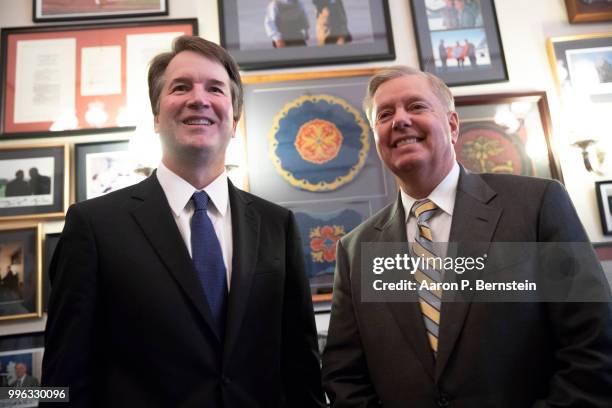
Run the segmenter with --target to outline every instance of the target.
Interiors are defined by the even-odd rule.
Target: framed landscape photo
[[[221,32],[221,45],[229,51],[243,70],[348,63],[395,59],[395,54],[387,0],[297,0],[292,2],[271,0],[218,0]]]
[[[612,181],[608,180],[609,181],[599,181],[595,183],[596,192],[599,211],[603,234],[606,235],[612,235]]]
[[[144,180],[146,176],[136,171],[136,164],[128,150],[129,141],[112,141],[95,143],[79,144],[75,145],[75,196],[77,202],[103,195],[124,187],[132,185]]]
[[[381,162],[375,149],[373,136],[361,107],[368,80],[376,71],[372,69],[299,73],[244,77],[245,93],[244,134],[246,143],[248,184],[251,192],[292,210],[295,214],[304,247],[305,263],[316,311],[329,310],[335,265],[335,252],[337,241],[364,220],[397,198],[397,189],[394,178]]]
[[[68,205],[68,145],[60,145],[38,145],[0,148],[0,220],[55,218],[63,217]]]
[[[598,22],[603,21],[612,21],[612,2],[609,0],[565,0],[568,17],[570,23]]]
[[[507,81],[508,75],[493,0],[410,0],[418,49],[420,68],[439,77],[449,86],[468,85]]]
[[[13,387],[16,379],[16,369],[17,365],[22,364],[25,368],[26,374],[34,378],[34,383],[40,383],[42,371],[42,363],[44,348],[44,333],[27,333],[0,337],[0,387]],[[0,406],[6,407],[13,406],[34,407],[38,406],[35,400],[28,401],[23,400],[16,404],[8,400],[4,399],[0,401]]]
[[[153,16],[168,15],[168,0],[33,0],[33,20],[36,22],[59,21],[113,18],[148,17]]]
[[[31,223],[20,225],[4,225],[0,227],[0,321],[36,317],[40,317],[42,312],[41,285],[41,243],[42,239],[41,230],[41,224]]]
[[[149,61],[158,53],[169,50],[175,37],[185,34],[198,34],[196,19],[78,25],[13,28],[1,29],[0,59],[2,63],[0,75],[5,86],[0,88],[0,139],[27,137],[44,137],[129,130],[133,130],[139,120],[149,120],[151,114],[148,98],[147,74]]]
[[[460,132],[455,148],[457,159],[465,168],[475,173],[503,173],[563,180],[558,158],[553,148],[550,116],[545,92],[523,92],[519,93],[461,96],[455,98],[456,108],[461,121]]]

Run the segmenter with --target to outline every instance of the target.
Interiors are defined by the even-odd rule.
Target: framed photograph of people
[[[242,70],[348,63],[395,59],[395,54],[387,0],[218,0],[221,32],[221,45],[231,53]]]
[[[315,309],[328,308],[332,289],[336,242],[364,220],[396,198],[397,190],[393,177],[380,162],[369,125],[360,105],[369,79],[375,69],[354,70],[282,74],[263,76],[245,76],[245,97],[244,130],[246,143],[248,184],[251,192],[290,209],[295,213],[304,248],[306,270],[309,277]]]
[[[601,33],[574,36],[550,38],[547,42],[547,46],[549,57],[558,89],[562,95],[569,93],[574,97],[577,91],[594,103],[612,103],[612,33]]]
[[[23,219],[59,218],[64,216],[68,203],[68,145],[38,145],[0,148],[0,220]]]
[[[462,96],[456,98],[456,109],[461,119],[460,135],[455,146],[458,161],[467,169],[475,173],[503,173],[563,180],[561,171],[551,138],[551,124],[547,100],[545,92],[522,92],[520,93]]]
[[[33,0],[33,20],[36,22],[59,21],[116,18],[148,17],[153,16],[168,15],[168,0]]]
[[[26,333],[0,337],[0,387],[36,387],[40,385],[44,347],[44,333]],[[36,400],[21,400],[18,402],[4,399],[0,399],[0,406],[5,407],[36,407],[38,405]]]
[[[41,283],[41,224],[37,223],[20,224],[0,226],[0,320],[10,320],[37,317],[41,317]]]
[[[106,142],[79,144],[75,145],[75,193],[76,201],[82,201],[86,199],[94,198],[137,183],[145,179],[146,175],[137,171],[136,163],[128,149],[129,141],[112,141]]]
[[[612,235],[612,181],[608,180],[609,181],[599,181],[595,183],[598,205],[602,227],[603,235]]]
[[[568,17],[570,23],[600,22],[601,21],[612,21],[612,1],[608,0],[565,0]]]
[[[197,34],[197,19],[186,19],[79,25],[12,28],[2,29],[0,51],[2,86],[0,90],[0,139],[27,137],[42,137],[107,132],[133,129],[140,120],[148,120],[150,113],[148,98],[147,73],[149,63],[153,56],[170,49],[173,39],[183,34]]]
[[[420,67],[425,71],[430,72],[443,79],[446,84],[453,86],[508,81],[508,75],[493,0],[410,0],[418,49]]]

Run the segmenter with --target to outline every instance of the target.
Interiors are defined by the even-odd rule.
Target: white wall
[[[503,83],[454,88],[455,95],[534,90],[543,90],[547,92],[553,123],[553,137],[559,154],[566,186],[592,241],[597,242],[612,239],[602,235],[595,195],[594,184],[596,178],[585,170],[578,151],[568,146],[568,136],[560,124],[560,102],[555,90],[551,68],[546,52],[546,38],[582,34],[612,32],[612,23],[569,25],[563,0],[496,0],[495,3],[510,81]],[[418,66],[415,35],[413,31],[409,0],[389,0],[397,60],[392,62],[293,69],[295,71],[345,69],[366,66],[370,67],[400,64]],[[198,18],[200,35],[214,41],[219,42],[217,7],[217,0],[170,0],[170,18]],[[32,0],[0,0],[0,28],[32,26]],[[37,320],[23,323],[0,324],[0,335],[25,331],[41,331],[45,322]],[[125,139],[127,134],[106,135],[48,139],[52,141],[63,141],[73,143],[106,139]],[[62,222],[45,222],[45,232],[61,231]],[[326,327],[328,320],[327,315],[317,315],[317,323],[320,328]],[[31,140],[0,142],[0,145],[30,143]],[[258,74],[278,71],[259,71]]]

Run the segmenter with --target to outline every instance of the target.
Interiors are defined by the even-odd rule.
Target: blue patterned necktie
[[[412,208],[412,213],[417,219],[417,233],[415,236],[415,241],[411,246],[413,255],[424,259],[437,258],[433,248],[433,239],[429,221],[438,209],[435,203],[427,199],[416,201]],[[437,356],[441,305],[442,291],[437,290],[422,289],[418,291],[419,297],[419,302],[425,325],[429,342],[432,350]],[[424,281],[429,284],[442,282],[441,272],[430,266],[416,270],[414,277],[419,285]]]
[[[193,194],[192,198],[195,210],[191,220],[191,235],[192,259],[212,314],[218,329],[218,333],[223,336],[225,321],[225,315],[227,300],[227,286],[226,269],[223,260],[221,247],[212,223],[207,213],[209,198],[206,192],[202,191]]]

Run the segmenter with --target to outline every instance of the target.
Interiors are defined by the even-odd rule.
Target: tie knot
[[[207,210],[208,203],[209,199],[209,197],[205,191],[198,191],[200,192],[196,192],[192,195],[192,199],[194,203],[195,211],[202,210]]]
[[[418,221],[428,220],[435,212],[438,208],[436,204],[429,199],[422,199],[424,200],[419,200],[415,202],[412,208],[412,214],[416,217]]]

